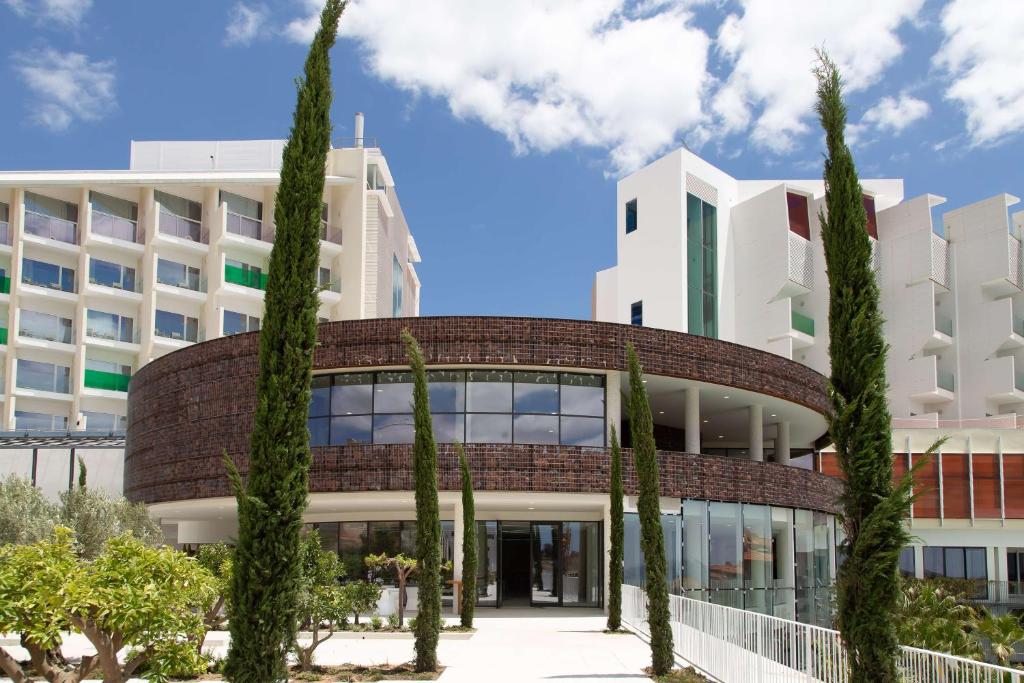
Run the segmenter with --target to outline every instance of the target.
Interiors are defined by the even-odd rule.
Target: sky
[[[682,143],[739,179],[820,177],[824,143],[814,115],[813,48],[825,46],[845,75],[849,109],[848,134],[861,177],[902,177],[907,198],[928,192],[948,198],[942,212],[1004,192],[1024,195],[1024,0],[470,0],[351,0],[345,12],[333,61],[335,140],[351,137],[353,112],[365,112],[367,138],[376,138],[391,167],[402,206],[420,248],[423,315],[488,314],[589,318],[592,275],[615,261],[615,181]],[[0,0],[0,170],[127,168],[130,140],[285,138],[289,130],[297,77],[316,23],[320,0]]]

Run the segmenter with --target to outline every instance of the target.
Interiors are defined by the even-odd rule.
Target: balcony
[[[936,312],[934,316],[934,328],[931,336],[922,347],[927,350],[936,350],[946,348],[952,345],[954,333],[953,321],[951,317]]]
[[[794,296],[811,292],[813,280],[813,261],[812,242],[789,230],[788,235],[788,270],[787,277],[790,284],[787,284],[787,290],[783,292],[783,296]]]
[[[815,328],[814,319],[795,310],[792,310],[790,317],[790,335],[794,349],[809,347],[814,344]]]
[[[0,327],[0,345],[6,346],[8,343],[8,330],[7,323],[5,320],[2,327]]]
[[[931,233],[931,258],[930,279],[937,284],[949,289],[951,281],[949,253],[949,245],[947,241],[938,235]]]
[[[208,236],[203,231],[201,221],[186,218],[170,212],[162,208],[158,215],[157,231],[153,241],[158,244],[171,246],[197,253],[206,253],[208,249]]]
[[[342,247],[342,230],[340,226],[333,226],[325,221],[321,221],[320,235],[321,245],[321,253],[327,256],[333,257],[341,253]]]
[[[226,214],[226,229],[228,233],[237,235],[258,241],[262,241],[263,231],[263,225],[261,220],[252,218],[228,211]]]
[[[267,282],[267,274],[257,270],[251,270],[228,264],[225,264],[225,282],[229,284],[233,284],[254,289],[265,290]]]
[[[102,244],[115,247],[127,248],[134,252],[140,252],[144,249],[139,240],[140,235],[136,222],[129,219],[93,209],[91,213],[91,228],[87,244]]]
[[[908,394],[911,399],[925,403],[947,403],[953,401],[955,388],[955,378],[952,373],[938,367],[938,358],[932,354],[911,359],[908,364],[907,380]]]
[[[11,285],[11,278],[6,275],[0,275],[0,294],[9,294]]]
[[[121,282],[114,280],[101,279],[91,275],[84,288],[84,293],[90,295],[114,301],[127,301],[140,302],[142,298],[142,286],[141,281],[137,279],[129,282]]]
[[[983,382],[984,394],[987,399],[998,404],[1002,404],[1024,402],[1024,369],[1013,355],[1006,355],[987,360],[984,364],[981,378]]]
[[[32,211],[26,210],[24,230],[26,234],[48,240],[52,240],[71,245],[77,245],[77,223],[72,221]]]
[[[90,369],[86,368],[84,372],[84,386],[87,388],[109,391],[127,392],[129,383],[131,376],[126,374]]]
[[[9,222],[7,221],[0,221],[0,249],[9,248],[11,244],[11,238]]]

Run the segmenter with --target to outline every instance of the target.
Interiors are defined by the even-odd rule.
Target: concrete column
[[[699,399],[700,391],[698,387],[689,387],[685,389],[685,417],[684,421],[685,433],[685,448],[688,453],[701,453],[701,436],[700,431],[701,421]]]
[[[610,432],[612,424],[614,424],[619,436],[619,442],[622,443],[622,435],[623,429],[621,423],[622,400],[621,397],[621,377],[618,371],[614,370],[607,373],[606,378],[606,432],[607,430],[606,441],[609,447],[611,443]]]
[[[752,461],[763,461],[763,408],[759,405],[754,404],[749,407],[749,456]]]
[[[781,464],[788,465],[790,460],[790,454],[791,450],[790,441],[790,422],[786,421],[777,423],[777,435],[775,443],[775,461]]]

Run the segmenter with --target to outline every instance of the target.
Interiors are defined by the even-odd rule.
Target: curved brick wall
[[[718,340],[649,328],[595,322],[522,318],[449,317],[335,322],[321,325],[314,365],[317,370],[406,365],[405,353],[398,336],[403,327],[409,327],[423,347],[429,365],[521,365],[584,369],[625,369],[625,342],[632,341],[648,374],[697,380],[773,395],[824,413],[829,409],[823,377],[806,367],[774,355]],[[124,490],[129,498],[149,503],[229,495],[220,455],[226,451],[245,471],[253,409],[258,337],[255,333],[222,338],[182,349],[146,365],[133,378],[130,385]],[[664,495],[765,503],[832,511],[838,486],[829,478],[799,469],[725,458],[666,452],[662,454]],[[584,449],[562,446],[485,445],[470,448],[480,490],[602,491],[607,479],[607,453],[602,449]],[[315,447],[310,487],[314,491],[410,489],[409,446]],[[442,447],[441,487],[456,490],[454,456]]]

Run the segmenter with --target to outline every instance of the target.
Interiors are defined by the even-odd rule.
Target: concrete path
[[[604,683],[649,681],[642,669],[650,664],[650,650],[648,644],[635,635],[607,635],[602,632],[606,617],[600,610],[564,608],[477,609],[475,621],[477,632],[469,639],[442,639],[439,644],[439,661],[447,668],[439,680],[444,683],[506,681],[555,681]],[[334,638],[319,647],[316,654],[316,662],[327,665],[346,663],[371,664],[408,662],[414,658],[414,641],[410,638]],[[93,651],[81,635],[74,635],[66,639],[64,648],[65,656],[76,657]],[[226,633],[210,633],[206,649],[221,657],[226,653]],[[8,641],[8,651],[20,658],[26,654]]]

